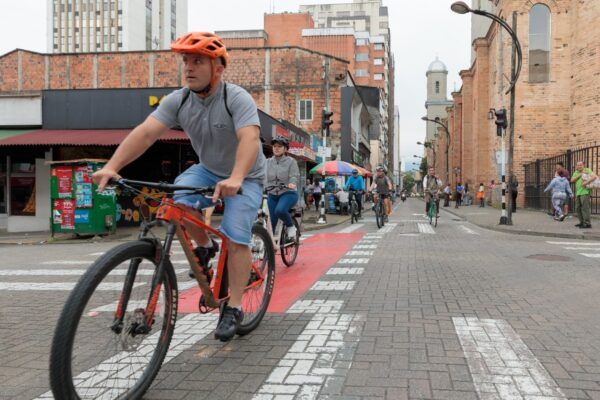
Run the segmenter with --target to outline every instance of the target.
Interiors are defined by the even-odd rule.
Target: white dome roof
[[[437,56],[436,55],[436,59],[432,62],[430,64],[428,68],[428,72],[438,71],[442,71],[447,72],[447,69],[445,65],[442,61],[441,62]]]

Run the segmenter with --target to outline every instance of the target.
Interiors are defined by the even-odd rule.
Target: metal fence
[[[592,169],[595,173],[599,173],[600,169],[600,146],[596,145],[588,147],[572,150],[568,150],[564,153],[556,156],[536,161],[525,165],[525,207],[529,208],[549,210],[552,209],[550,192],[544,193],[544,190],[555,174],[555,167],[557,162],[562,162],[572,175],[575,170],[575,164],[579,161],[583,161],[586,167]],[[593,190],[591,196],[592,214],[600,214],[600,190]],[[570,203],[570,207],[574,212],[574,198]],[[572,184],[574,194],[576,185]]]

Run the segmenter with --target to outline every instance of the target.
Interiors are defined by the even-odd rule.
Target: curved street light
[[[432,150],[433,154],[433,161],[432,165],[435,166],[436,160],[436,150],[434,144],[435,146],[435,140],[430,140],[432,141],[426,141],[423,143],[419,141],[415,144],[424,146],[425,148],[429,148]]]
[[[494,14],[478,9],[471,9],[464,1],[456,1],[450,7],[453,12],[460,14],[466,14],[470,12],[474,14],[484,16],[493,20],[500,24],[510,35],[515,45],[518,56],[516,71],[513,74],[510,85],[505,94],[509,93],[513,90],[520,73],[522,65],[522,53],[521,46],[515,31],[502,19]]]
[[[510,119],[508,158],[507,162],[508,168],[507,174],[512,181],[513,171],[512,165],[513,159],[514,137],[515,94],[515,86],[521,71],[522,61],[522,53],[520,43],[515,31],[517,24],[517,13],[513,11],[512,23],[513,27],[509,26],[505,21],[496,15],[482,10],[472,9],[463,1],[456,1],[450,7],[453,12],[460,14],[464,14],[471,13],[489,18],[496,22],[506,30],[511,37],[513,42],[513,49],[511,57],[511,81],[508,89],[505,94],[510,93]],[[506,180],[504,165],[502,169],[503,201],[503,208],[499,224],[512,225],[512,190],[511,185],[508,185],[508,206],[505,206]],[[504,149],[504,135],[502,138],[502,146]],[[502,160],[504,164],[504,154]]]
[[[441,126],[444,128],[446,135],[445,167],[446,171],[446,183],[450,184],[449,183],[449,154],[450,134],[448,128],[446,124],[442,123],[439,117],[437,117],[434,119],[430,119],[425,116],[421,118],[423,121],[427,121],[432,122]]]

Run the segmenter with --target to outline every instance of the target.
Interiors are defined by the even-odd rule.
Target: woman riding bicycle
[[[267,160],[267,182],[266,187],[269,188],[267,201],[271,218],[272,230],[274,233],[279,218],[285,224],[287,238],[293,240],[296,236],[296,228],[293,223],[289,210],[297,203],[299,196],[296,190],[299,178],[299,171],[297,163],[293,158],[289,157],[286,153],[289,148],[289,141],[280,135],[271,140],[273,156]]]

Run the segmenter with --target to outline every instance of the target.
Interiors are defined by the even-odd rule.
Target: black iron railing
[[[585,166],[597,173],[600,171],[600,146],[591,146],[573,150],[568,150],[564,153],[556,156],[544,159],[539,159],[524,166],[525,172],[525,207],[529,208],[549,210],[552,209],[550,192],[544,193],[544,189],[553,178],[555,174],[555,167],[558,162],[562,162],[571,175],[575,170],[575,166],[578,161],[583,161]],[[592,210],[592,214],[600,214],[600,190],[593,190],[591,196]],[[571,209],[574,213],[574,198],[570,203]],[[575,185],[572,185],[573,192],[575,193]]]

